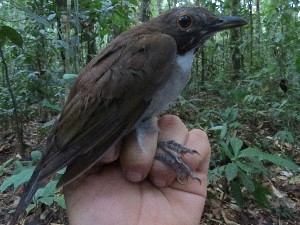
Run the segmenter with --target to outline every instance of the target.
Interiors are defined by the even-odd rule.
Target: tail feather
[[[26,187],[24,192],[18,205],[14,213],[14,214],[10,220],[10,225],[16,225],[19,218],[25,211],[27,207],[30,203],[34,196],[36,192],[39,187],[39,184],[41,180],[41,169],[37,166],[33,173],[29,182]]]

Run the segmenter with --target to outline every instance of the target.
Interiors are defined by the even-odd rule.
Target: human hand
[[[200,130],[196,130],[188,131],[182,121],[176,116],[167,115],[162,117],[158,122],[160,132],[148,137],[145,146],[149,147],[149,151],[145,152],[140,150],[134,135],[129,136],[124,142],[114,149],[114,153],[104,159],[103,162],[108,162],[120,156],[120,160],[101,167],[101,171],[94,168],[89,174],[84,175],[64,188],[66,202],[70,225],[85,224],[91,225],[102,224],[109,225],[120,224],[124,225],[171,224],[199,224],[203,210],[206,197],[207,175],[210,158],[210,147],[208,139],[205,133]],[[182,184],[176,181],[176,174],[174,170],[164,163],[153,159],[156,152],[156,145],[158,140],[174,140],[178,143],[182,144],[191,149],[198,151],[200,155],[194,154],[186,154],[182,157],[185,163],[189,166],[193,173],[201,179],[201,183],[196,180],[188,179]]]

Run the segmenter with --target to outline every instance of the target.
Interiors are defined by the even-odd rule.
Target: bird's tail
[[[40,166],[37,166],[34,171],[29,182],[26,186],[25,190],[15,211],[11,219],[10,220],[10,225],[16,225],[19,218],[25,211],[27,207],[30,203],[38,188],[39,188],[39,184],[42,179],[41,178],[41,170]]]

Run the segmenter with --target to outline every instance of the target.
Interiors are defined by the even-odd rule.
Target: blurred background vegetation
[[[299,179],[300,143],[300,0],[216,0],[212,1],[198,0],[167,0],[130,0],[126,1],[106,0],[89,1],[85,0],[28,0],[0,0],[0,168],[1,182],[0,190],[4,193],[15,193],[16,189],[28,179],[23,173],[33,166],[43,148],[46,137],[55,117],[60,111],[69,89],[81,68],[86,64],[117,35],[133,26],[150,19],[171,8],[181,6],[202,6],[218,15],[235,15],[248,19],[249,25],[242,28],[223,32],[208,40],[198,52],[195,60],[189,85],[178,99],[166,113],[176,114],[185,121],[189,128],[200,128],[208,132],[212,145],[212,160],[211,164],[209,198],[220,201],[220,205],[228,203],[236,205],[245,211],[245,205],[251,202],[255,209],[256,203],[269,212],[273,221],[282,218],[288,221],[297,221],[297,213],[300,209],[299,204],[300,183]],[[42,203],[49,205],[55,202],[63,207],[62,199],[57,200],[58,192],[52,185],[46,194],[38,193]],[[220,208],[218,212],[206,211],[212,214],[212,218],[222,221],[229,220]],[[246,213],[243,218],[235,214],[235,221],[244,224],[251,224],[246,218],[252,217]],[[284,193],[291,202],[279,198],[274,190]],[[219,191],[231,197],[218,196]],[[298,192],[298,201],[294,202],[295,196]],[[209,209],[215,205],[209,204]]]

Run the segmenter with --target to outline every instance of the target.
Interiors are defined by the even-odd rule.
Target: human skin
[[[206,197],[206,190],[208,181],[207,176],[210,159],[210,145],[206,133],[197,129],[189,131],[183,123],[177,116],[167,115],[154,122],[158,124],[159,132],[154,132],[147,137],[144,143],[146,151],[140,149],[134,134],[130,135],[107,154],[98,165],[94,166],[89,172],[70,184],[64,188],[68,216],[70,225],[97,225],[101,224],[110,225],[120,224],[125,225],[156,225],[160,224],[165,225],[188,225],[199,224],[203,210]],[[175,170],[163,162],[153,159],[157,150],[156,147],[158,140],[173,140],[191,149],[195,150],[200,154],[186,154],[182,156],[183,160],[190,168],[193,173],[200,178],[201,182],[190,178],[177,180]]]

